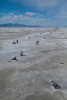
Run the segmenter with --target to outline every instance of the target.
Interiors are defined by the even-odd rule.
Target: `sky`
[[[16,23],[30,25],[46,26],[67,26],[67,0],[0,0],[0,24],[11,23]]]

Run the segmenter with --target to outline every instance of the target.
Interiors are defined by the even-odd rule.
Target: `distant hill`
[[[42,26],[32,25],[28,25],[15,23],[16,24],[10,23],[6,23],[8,24],[0,24],[0,27],[40,27]]]

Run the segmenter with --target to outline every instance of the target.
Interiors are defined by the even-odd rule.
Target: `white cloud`
[[[36,13],[30,12],[26,12],[25,15],[33,16],[37,14]]]
[[[11,23],[9,22],[15,23],[19,23],[23,24],[24,22],[24,24],[35,25],[41,24],[42,26],[42,23],[46,21],[48,19],[46,19],[42,17],[40,17],[40,14],[34,18],[34,16],[30,15],[29,17],[28,14],[26,16],[26,12],[24,16],[22,15],[18,15],[10,14],[9,12],[9,14],[5,16],[0,18],[0,23]],[[32,12],[31,14],[33,14]],[[31,18],[31,16],[32,16],[32,17]]]
[[[14,13],[9,13],[9,15],[14,15]]]
[[[63,26],[67,25],[66,23],[67,17],[66,10],[65,12],[61,12],[55,16],[57,17],[53,19],[46,19],[45,16],[38,13],[37,12],[35,18],[34,16],[26,15],[27,12],[26,11],[25,15],[15,15],[14,13],[12,14],[10,13],[6,14],[5,13],[3,17],[0,17],[0,24],[9,23],[17,23],[29,25],[33,25],[44,26]],[[33,12],[32,11],[32,13],[33,13]],[[65,20],[65,18],[66,18],[66,19]]]
[[[8,14],[8,16],[5,16],[0,18],[0,22],[1,24],[4,23],[17,23],[29,25],[33,25],[44,26],[54,26],[55,25],[56,27],[57,23],[56,21],[53,21],[49,19],[45,19],[44,17],[36,16],[35,18],[30,16],[24,15],[25,16],[21,15],[13,15],[15,14],[12,15]]]

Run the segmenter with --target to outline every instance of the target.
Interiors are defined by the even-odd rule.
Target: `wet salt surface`
[[[20,38],[20,36],[14,39],[2,40],[3,45],[2,46],[2,47],[4,49],[0,50],[0,100],[46,100],[67,100],[67,82],[66,78],[67,74],[67,63],[66,59],[67,57],[67,53],[66,51],[67,47],[65,41],[67,29],[64,30],[64,28],[56,28],[58,29],[52,28],[29,28],[23,28],[19,29],[18,27],[17,31],[14,27],[12,30],[9,28],[7,28],[7,32],[5,33],[11,34],[12,31],[17,32],[17,34],[21,34],[20,33],[19,31],[23,32],[23,31],[27,33],[27,32],[31,32],[31,34],[29,34],[23,37],[22,35]],[[52,79],[56,81],[62,88],[63,89],[54,89],[50,82],[50,79]],[[13,56],[17,56],[18,61],[14,61],[8,62]],[[22,50],[25,56],[20,57],[19,52],[21,50]],[[17,39],[18,38],[19,43],[15,44],[12,44],[13,41]],[[36,40],[39,40],[39,45],[37,45],[35,44]],[[2,30],[0,30],[1,32],[6,31],[6,29]],[[66,33],[62,34],[62,31],[65,32]],[[43,39],[45,35],[46,39]],[[63,63],[65,64],[60,64],[60,62]],[[52,31],[53,31],[51,34],[49,33]],[[28,38],[29,37],[31,38]]]

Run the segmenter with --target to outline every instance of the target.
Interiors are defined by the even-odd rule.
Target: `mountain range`
[[[0,24],[0,27],[40,27],[42,26],[32,25],[28,25],[15,23],[8,23],[4,24]]]

